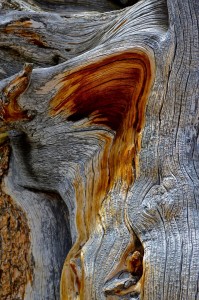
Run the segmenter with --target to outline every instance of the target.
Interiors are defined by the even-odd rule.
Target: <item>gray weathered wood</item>
[[[0,16],[0,78],[2,131],[8,130],[12,151],[8,174],[4,176],[2,188],[26,213],[31,237],[31,251],[34,261],[34,267],[32,284],[27,284],[25,299],[97,299],[192,300],[199,299],[198,286],[199,265],[198,168],[198,17],[199,10],[197,0],[167,0],[144,0],[124,9],[108,12],[114,5],[107,1],[94,1],[89,12],[85,12],[89,2],[82,1],[84,8],[77,7],[77,12],[64,11],[65,6],[56,4],[56,13],[49,4],[26,3],[19,0],[20,11],[2,9]],[[60,293],[59,289],[61,269],[62,273]]]

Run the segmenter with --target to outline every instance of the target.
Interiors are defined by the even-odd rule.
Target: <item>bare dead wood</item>
[[[21,0],[21,12],[3,12],[0,16],[0,59],[6,57],[1,66],[1,111],[3,128],[9,131],[12,150],[9,172],[4,181],[4,191],[19,203],[26,213],[32,235],[32,253],[35,261],[33,286],[27,286],[25,299],[56,299],[59,295],[58,288],[61,268],[61,299],[166,299],[197,299],[198,263],[195,259],[199,248],[197,233],[198,227],[197,193],[198,185],[196,141],[198,130],[196,89],[198,77],[197,68],[197,55],[193,40],[198,29],[196,16],[198,9],[196,1],[173,2],[146,0],[126,9],[102,14],[98,12],[64,14],[62,6],[60,15],[56,13],[36,12],[36,5],[30,13],[32,2],[25,9]],[[29,65],[22,67],[26,61],[36,64],[34,68]],[[186,18],[191,20],[191,27],[187,26]],[[59,246],[52,240],[61,241]],[[44,8],[51,10],[51,5]]]

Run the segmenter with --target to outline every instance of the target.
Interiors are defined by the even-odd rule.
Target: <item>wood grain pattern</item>
[[[99,215],[102,203],[108,196],[112,189],[122,189],[124,195],[135,178],[134,177],[139,168],[138,163],[139,148],[141,136],[141,131],[144,125],[144,116],[147,99],[153,80],[154,68],[154,64],[152,59],[148,53],[140,49],[134,49],[134,51],[130,51],[113,55],[95,63],[87,65],[82,68],[73,70],[63,73],[60,81],[53,79],[54,85],[60,87],[50,103],[50,109],[49,114],[53,117],[61,115],[66,121],[74,123],[74,127],[88,130],[96,128],[99,130],[88,133],[100,141],[103,145],[99,154],[97,165],[93,160],[91,168],[86,170],[86,185],[81,179],[81,175],[78,176],[73,184],[76,192],[76,222],[78,237],[66,260],[62,276],[62,299],[84,299],[85,295],[84,279],[82,277],[84,273],[80,263],[82,259],[81,249],[86,243],[92,235],[97,223],[100,222]],[[97,170],[97,174],[93,174],[93,169]],[[132,160],[135,162],[132,168]]]
[[[36,33],[34,28],[38,26],[40,24],[36,22],[35,22],[30,19],[26,17],[19,20],[18,20],[14,22],[8,23],[5,27],[2,32],[8,36],[12,34],[17,36],[20,37],[27,39],[27,42],[31,44],[36,45],[39,47],[43,47],[45,48],[50,46],[43,40],[42,36],[38,33]]]
[[[15,122],[21,120],[27,120],[31,119],[27,112],[22,109],[19,105],[17,101],[20,95],[26,90],[28,86],[30,81],[30,77],[32,70],[32,64],[26,64],[23,70],[18,74],[8,83],[3,87],[1,92],[0,99],[0,108],[1,112],[0,116],[4,123],[9,123],[15,121]]]
[[[22,206],[27,216],[31,233],[31,248],[35,263],[32,285],[25,288],[25,300],[53,300],[57,299],[84,300],[188,300],[198,300],[198,271],[199,267],[198,252],[199,248],[198,229],[198,122],[198,0],[142,0],[130,7],[100,14],[110,8],[106,1],[77,0],[83,5],[74,12],[74,6],[61,0],[56,1],[61,6],[53,5],[51,0],[39,3],[31,0],[31,4],[22,0],[4,0],[4,8],[17,2],[19,11],[7,11],[3,9],[0,13],[0,65],[1,114],[5,119],[0,123],[2,142],[6,135],[4,131],[8,130],[12,149],[9,170],[4,179],[5,188],[10,197]],[[27,60],[35,65],[29,83],[22,78],[12,84],[13,80],[20,77],[20,71]],[[23,119],[23,111],[32,118]],[[61,292],[59,287],[62,267]],[[92,2],[88,12],[84,10]],[[66,5],[71,11],[63,11]]]

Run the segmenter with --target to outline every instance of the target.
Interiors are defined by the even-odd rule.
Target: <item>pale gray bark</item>
[[[59,288],[61,272],[64,260],[68,255],[62,275],[61,299],[83,299],[101,300],[106,299],[199,300],[198,284],[199,268],[198,167],[198,19],[199,9],[197,0],[169,1],[143,0],[128,8],[102,13],[117,7],[107,1],[92,1],[92,12],[85,12],[89,2],[82,1],[84,8],[78,7],[76,12],[64,11],[64,6],[57,6],[57,13],[52,12],[52,7],[45,4],[39,8],[38,4],[18,2],[22,11],[14,11],[2,10],[0,16],[0,81],[2,117],[2,123],[9,131],[12,152],[8,174],[4,180],[4,189],[26,212],[31,232],[32,254],[34,258],[34,279],[32,285],[27,286],[25,299],[37,300],[44,299],[54,300],[60,297]],[[95,73],[101,66],[94,68],[95,62],[105,62],[105,58],[116,57],[127,52],[132,53],[144,53],[149,57],[153,82],[147,102],[140,154],[136,143],[136,138],[132,139],[137,158],[139,154],[139,172],[132,154],[132,167],[134,175],[134,182],[126,187],[121,180],[116,180],[109,190],[105,190],[95,217],[91,217],[93,208],[88,209],[90,201],[95,205],[96,195],[95,188],[100,178],[104,176],[102,164],[103,149],[108,149],[109,156],[113,142],[117,137],[117,130],[101,124],[84,125],[92,119],[91,115],[76,119],[72,119],[62,114],[52,115],[52,101],[61,87],[61,80],[83,68],[90,67],[85,76],[90,78],[89,85],[100,82],[100,78]],[[20,107],[31,118],[27,121],[15,118],[6,120],[3,110],[6,106],[5,87],[11,86],[14,78],[21,78],[26,75],[29,82],[17,100]],[[143,255],[143,274],[134,274],[127,269],[125,259],[136,251]],[[80,291],[72,286],[70,293],[67,284],[67,271],[70,261],[75,265],[78,279],[82,284]],[[25,62],[34,63],[33,70],[21,72]],[[123,159],[118,150],[117,167]],[[107,162],[106,167],[110,178],[112,173]],[[87,231],[88,224],[92,225],[85,238],[83,233]],[[121,78],[127,75],[120,67]],[[82,225],[78,227],[77,213]],[[140,134],[135,127],[133,135]],[[76,84],[83,85],[83,79]],[[88,223],[89,212],[92,220]],[[67,253],[73,245],[72,252]],[[126,167],[121,162],[121,168]]]

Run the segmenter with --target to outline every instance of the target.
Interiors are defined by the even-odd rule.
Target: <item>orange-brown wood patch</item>
[[[1,238],[0,253],[0,300],[15,299],[24,299],[25,295],[26,286],[32,283],[33,277],[33,269],[31,253],[30,232],[26,216],[24,212],[9,195],[5,194],[2,187],[3,186],[2,179],[8,168],[10,148],[7,142],[0,145],[0,234]]]
[[[27,88],[29,84],[30,78],[30,74],[32,70],[32,66],[30,65],[25,65],[24,69],[21,73],[17,74],[15,78],[10,81],[7,86],[4,87],[1,93],[0,100],[0,113],[1,119],[5,122],[12,122],[26,119],[27,120],[31,118],[28,116],[26,111],[25,111],[19,106],[18,101],[19,96],[24,93],[24,92]]]
[[[144,117],[147,98],[153,81],[153,63],[150,57],[142,51],[139,50],[110,56],[91,64],[66,72],[60,77],[54,78],[52,82],[57,91],[50,103],[50,108],[49,112],[52,117],[60,115],[72,124],[72,128],[78,127],[87,129],[92,126],[100,130],[91,131],[86,131],[87,137],[94,135],[101,145],[101,150],[96,157],[91,157],[91,163],[85,166],[86,182],[81,181],[81,175],[77,175],[74,185],[76,192],[76,222],[78,237],[66,260],[62,275],[61,288],[62,300],[69,299],[86,299],[85,293],[83,259],[81,254],[81,250],[83,246],[88,240],[96,226],[99,216],[99,212],[103,201],[111,190],[120,186],[125,194],[134,179],[135,173],[132,167],[132,160],[135,169],[137,168],[138,156],[140,148],[141,131],[144,125]],[[82,266],[81,275],[75,275],[73,261],[78,258],[82,261]],[[109,129],[114,134],[107,133],[103,128]]]
[[[125,53],[112,56],[101,61],[84,67],[74,72],[66,72],[61,81],[62,85],[51,102],[51,114],[54,115],[60,113],[66,114],[68,121],[77,121],[85,118],[89,118],[91,124],[102,124],[107,126],[116,131],[121,128],[122,124],[130,109],[132,110],[131,114],[133,118],[130,125],[140,130],[140,120],[143,115],[144,107],[145,102],[143,98],[144,94],[148,91],[151,80],[151,73],[149,60],[145,54],[131,53]]]
[[[133,181],[132,166],[131,168],[133,158],[136,166],[136,155],[139,151],[140,144],[139,139],[140,133],[144,123],[144,115],[147,97],[152,81],[152,76],[151,63],[147,54],[142,51],[135,51],[110,56],[99,61],[72,71],[65,72],[57,84],[58,89],[56,94],[50,104],[50,115],[53,116],[60,114],[65,117],[67,121],[77,122],[82,120],[81,127],[87,127],[96,125],[100,128],[107,127],[115,132],[115,137],[109,158],[110,181],[125,180],[128,186]]]
[[[49,46],[42,36],[35,32],[36,30],[34,27],[34,22],[33,24],[32,20],[19,20],[8,24],[4,29],[3,32],[6,34],[13,34],[17,36],[26,38],[27,39],[29,43],[45,48]]]

